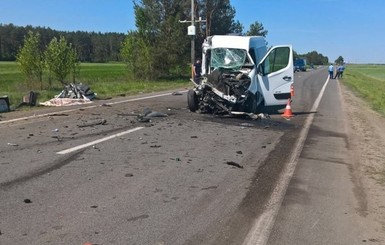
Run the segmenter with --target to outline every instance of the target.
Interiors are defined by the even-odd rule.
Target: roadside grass
[[[108,63],[104,64],[96,63],[81,63],[79,73],[76,78],[76,83],[82,83],[88,85],[93,92],[97,93],[97,99],[100,99],[144,93],[156,92],[188,87],[189,85],[189,77],[183,77],[163,79],[156,81],[136,81],[130,80],[125,64],[117,63]],[[12,110],[21,104],[23,96],[32,90],[38,93],[38,101],[42,102],[50,99],[59,94],[64,89],[64,85],[57,81],[54,81],[50,89],[48,85],[48,78],[43,75],[43,85],[36,81],[32,85],[29,89],[23,75],[19,69],[16,62],[0,62],[0,96],[8,96],[10,101]]]
[[[385,65],[348,65],[344,73],[343,83],[350,87],[355,91],[357,95],[361,97],[368,102],[371,107],[376,111],[385,116]]]
[[[362,97],[366,101],[368,102],[371,107],[385,117],[385,65],[348,65],[346,69],[346,76],[342,79],[343,83],[350,87],[355,91],[357,95]],[[374,166],[367,166],[366,169],[368,175],[380,185],[385,186],[385,170],[384,166],[379,167],[375,168]]]

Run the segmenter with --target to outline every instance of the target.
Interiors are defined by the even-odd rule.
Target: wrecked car
[[[293,53],[291,45],[284,45],[272,47],[268,50],[266,41],[263,37],[257,36],[238,36],[216,35],[207,38],[202,46],[202,75],[200,80],[191,80],[194,84],[194,88],[189,90],[187,96],[188,107],[192,112],[199,111],[203,113],[222,114],[235,114],[256,113],[264,107],[273,106],[280,109],[285,107],[293,93]]]

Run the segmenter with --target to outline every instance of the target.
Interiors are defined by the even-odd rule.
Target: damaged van
[[[244,114],[257,113],[264,107],[268,107],[273,106],[278,109],[284,108],[293,93],[293,80],[294,76],[293,67],[293,51],[291,45],[285,45],[275,46],[269,49],[263,36],[239,36],[215,35],[207,38],[202,46],[202,75],[200,80],[191,81],[194,83],[194,88],[188,91],[187,99],[188,107],[192,112],[199,111],[203,113],[222,114]]]

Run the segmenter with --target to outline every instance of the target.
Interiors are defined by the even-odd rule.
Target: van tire
[[[196,95],[194,90],[190,89],[187,94],[187,99],[188,107],[191,112],[195,112],[198,108],[198,99],[197,95]]]
[[[246,108],[246,112],[250,113],[254,113],[254,114],[256,113],[258,109],[257,100],[257,96],[253,94],[251,94],[248,98],[247,104],[245,110]]]

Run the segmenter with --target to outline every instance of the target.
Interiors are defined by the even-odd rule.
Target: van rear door
[[[257,77],[259,86],[259,89],[258,89],[263,96],[266,107],[267,106],[286,105],[288,98],[291,98],[291,86],[294,82],[293,59],[293,50],[291,45],[282,45],[278,46],[275,46],[270,49],[259,64],[258,67]]]

